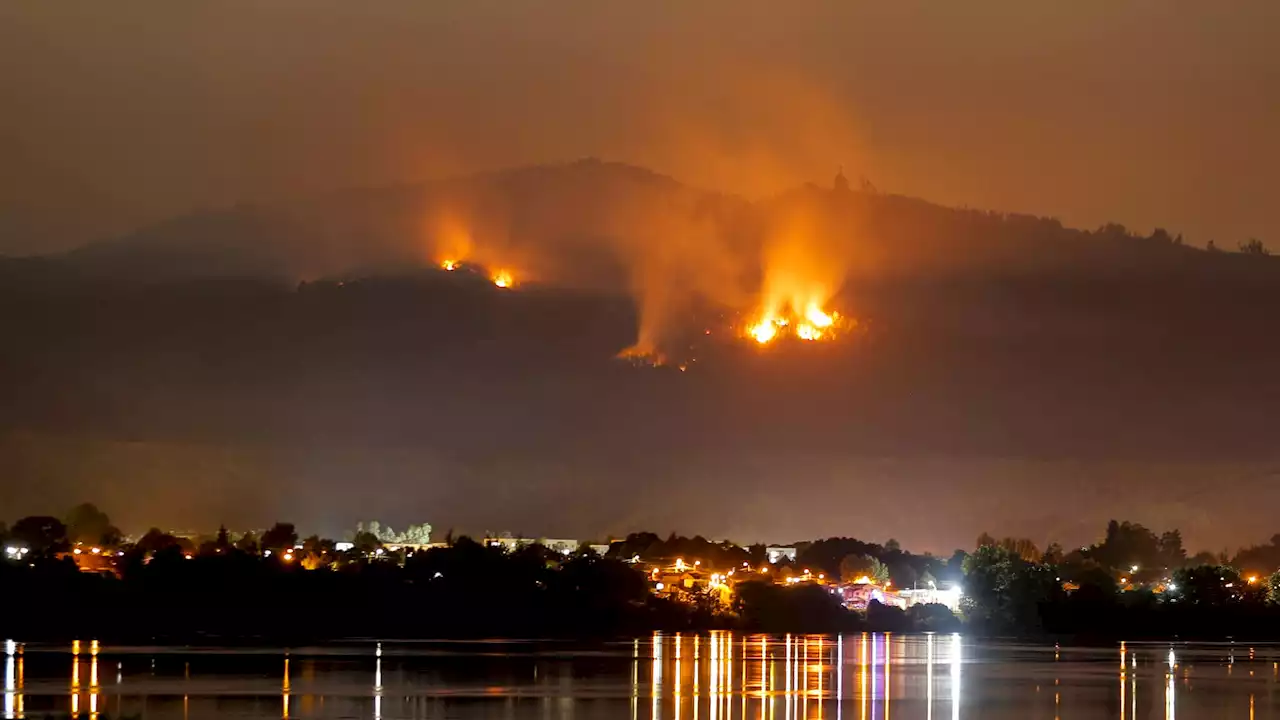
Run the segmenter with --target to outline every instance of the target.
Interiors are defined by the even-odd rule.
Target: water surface
[[[430,642],[373,641],[304,648],[255,648],[106,646],[87,640],[68,645],[5,643],[4,718],[34,718],[78,712],[94,718],[135,716],[157,720],[208,718],[454,718],[567,719],[796,720],[821,718],[843,720],[1141,718],[1280,718],[1280,647],[1274,645],[1129,643],[1103,649],[972,642],[958,635],[769,636],[715,633],[704,635],[661,634],[624,641],[591,644],[547,641]]]

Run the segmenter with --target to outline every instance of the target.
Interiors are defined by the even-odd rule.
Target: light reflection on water
[[[1124,643],[1113,649],[971,643],[956,635],[761,636],[718,632],[707,634],[668,634],[589,646],[547,642],[425,643],[372,642],[320,648],[258,649],[104,647],[94,640],[58,646],[4,642],[4,718],[41,717],[53,713],[157,718],[415,718],[609,718],[697,720],[920,720],[974,718],[1150,718],[1269,717],[1280,713],[1280,647],[1263,645]]]

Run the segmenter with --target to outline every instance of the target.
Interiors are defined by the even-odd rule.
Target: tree
[[[881,585],[887,584],[890,578],[890,573],[888,567],[877,558],[872,558],[872,580]]]
[[[402,535],[401,542],[408,544],[425,545],[430,543],[430,534],[433,527],[428,523],[423,523],[416,525],[410,525]]]
[[[1028,562],[1038,562],[1042,559],[1042,554],[1037,547],[1034,542],[1026,538],[1017,538],[1007,537],[996,543],[978,546],[982,547],[994,545],[1010,551],[1018,555],[1024,560]]]
[[[219,530],[214,545],[216,551],[220,553],[228,552],[232,547],[228,532],[225,525],[220,525]]]
[[[10,532],[11,538],[29,549],[31,553],[38,555],[65,551],[67,544],[66,536],[67,532],[66,526],[56,518],[47,516],[31,516],[22,518],[15,522]]]
[[[381,546],[381,542],[375,534],[366,530],[360,530],[355,533],[352,543],[355,549],[365,553],[371,553]]]
[[[1188,605],[1196,605],[1219,606],[1236,603],[1243,599],[1245,584],[1238,573],[1232,567],[1221,565],[1204,565],[1184,568],[1174,573],[1173,579],[1176,585],[1179,598]]]
[[[979,548],[965,561],[965,593],[961,603],[965,615],[979,632],[1027,632],[1040,626],[1040,607],[1062,592],[1052,570],[1046,566],[1026,561],[1015,552],[1007,548],[987,545]]]
[[[964,574],[964,567],[969,555],[961,549],[956,549],[947,561],[945,570],[946,578],[954,582],[960,581]]]
[[[1056,565],[1062,562],[1065,554],[1062,546],[1058,543],[1054,542],[1047,547],[1041,559],[1042,563]]]
[[[278,522],[263,534],[260,544],[264,550],[281,551],[292,549],[297,544],[298,536],[292,523],[282,523]]]
[[[253,554],[259,553],[259,545],[257,536],[252,531],[246,531],[235,544],[236,549],[242,552]]]
[[[1214,565],[1218,564],[1218,555],[1209,551],[1201,551],[1189,558],[1186,563],[1188,567],[1208,565]]]
[[[884,546],[885,550],[889,552],[901,552],[901,547],[899,541],[893,538],[888,539]]]
[[[67,538],[70,542],[91,545],[102,545],[113,546],[119,543],[120,533],[111,523],[109,517],[92,503],[81,503],[70,510],[64,520],[67,530]]]
[[[179,539],[152,526],[138,541],[134,546],[136,550],[144,554],[154,554],[170,548],[180,547]]]
[[[1129,575],[1134,572],[1145,573],[1160,573],[1166,565],[1165,560],[1166,553],[1161,542],[1161,538],[1141,524],[1111,520],[1108,524],[1104,541],[1093,549],[1091,556],[1105,567],[1115,572]],[[1176,552],[1174,546],[1181,548],[1181,536],[1169,535],[1169,552]],[[1138,567],[1137,571],[1132,570],[1134,566]]]
[[[1185,563],[1187,558],[1180,531],[1176,529],[1161,533],[1159,544],[1159,551],[1164,568],[1176,569],[1182,567]]]
[[[1259,240],[1255,238],[1251,238],[1239,244],[1239,248],[1240,252],[1247,255],[1260,256],[1266,256],[1270,255],[1269,249]]]
[[[1267,580],[1267,603],[1273,605],[1280,605],[1280,571],[1276,571],[1269,576]]]
[[[984,532],[977,538],[975,548],[981,548],[985,547],[996,546],[998,543],[996,539],[988,533]]]
[[[854,583],[864,578],[873,583],[883,586],[889,579],[889,571],[887,566],[879,560],[869,555],[857,555],[849,554],[840,562],[840,576],[843,583]]]

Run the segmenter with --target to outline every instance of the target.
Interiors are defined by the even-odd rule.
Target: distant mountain
[[[436,264],[446,255],[483,264],[510,265],[539,282],[602,289],[635,285],[648,267],[671,275],[678,268],[716,268],[716,273],[747,288],[758,283],[764,249],[798,235],[854,280],[871,281],[888,278],[1047,274],[1259,273],[1258,258],[1229,253],[1213,255],[1182,244],[1180,237],[1159,229],[1144,237],[1113,224],[1091,231],[1071,229],[1052,218],[942,207],[917,199],[862,190],[844,191],[805,186],[756,202],[682,185],[678,180],[633,166],[591,159],[560,165],[536,166],[411,185],[343,191],[302,201],[266,206],[247,205],[183,216],[74,251],[66,259],[83,271],[135,278],[178,278],[248,276],[295,280],[361,275]]]
[[[143,528],[188,507],[187,523],[352,522],[358,516],[452,517],[484,527],[528,524],[594,535],[652,525],[731,534],[863,534],[846,524],[880,522],[883,537],[907,524],[935,537],[972,537],[984,530],[1034,535],[1045,528],[991,527],[992,514],[1099,528],[1119,504],[1153,527],[1251,507],[1280,457],[1274,414],[1280,403],[1280,262],[1273,257],[1192,249],[1162,231],[1139,237],[1117,226],[1077,231],[1050,219],[951,208],[877,192],[806,186],[755,202],[689,187],[637,167],[584,160],[400,187],[348,191],[285,205],[241,207],[186,216],[63,256],[0,260],[0,468],[0,507],[68,506],[89,496],[125,506]],[[856,331],[827,343],[756,346],[733,326],[770,286],[814,279],[831,293],[830,307],[857,320]],[[656,368],[616,359],[647,332],[671,362]],[[515,289],[495,288],[487,274],[498,268],[514,273]],[[462,273],[439,268],[445,259],[462,261]]]
[[[344,191],[302,201],[268,206],[244,206],[184,216],[69,253],[68,260],[85,269],[132,276],[170,278],[245,275],[302,279],[359,274],[435,264],[442,253],[453,252],[470,261],[473,254],[517,265],[529,275],[546,280],[616,286],[626,275],[620,245],[634,242],[670,217],[695,218],[708,213],[730,214],[744,211],[746,203],[684,186],[671,178],[625,164],[585,160],[563,165],[530,167],[412,185]]]

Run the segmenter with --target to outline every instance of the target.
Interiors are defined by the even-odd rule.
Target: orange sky
[[[1071,225],[1094,226],[1113,219],[1144,232],[1160,224],[1200,245],[1212,238],[1225,248],[1253,235],[1280,249],[1280,205],[1270,197],[1280,156],[1280,3],[1270,0],[1059,3],[826,0],[787,4],[757,0],[658,0],[642,3],[383,0],[374,4],[329,0],[198,3],[140,0],[127,4],[0,3],[0,158],[0,254],[56,250],[197,207],[591,155],[642,164],[698,184],[759,196],[809,178],[827,183],[838,164],[886,189],[946,203],[1058,216]]]

